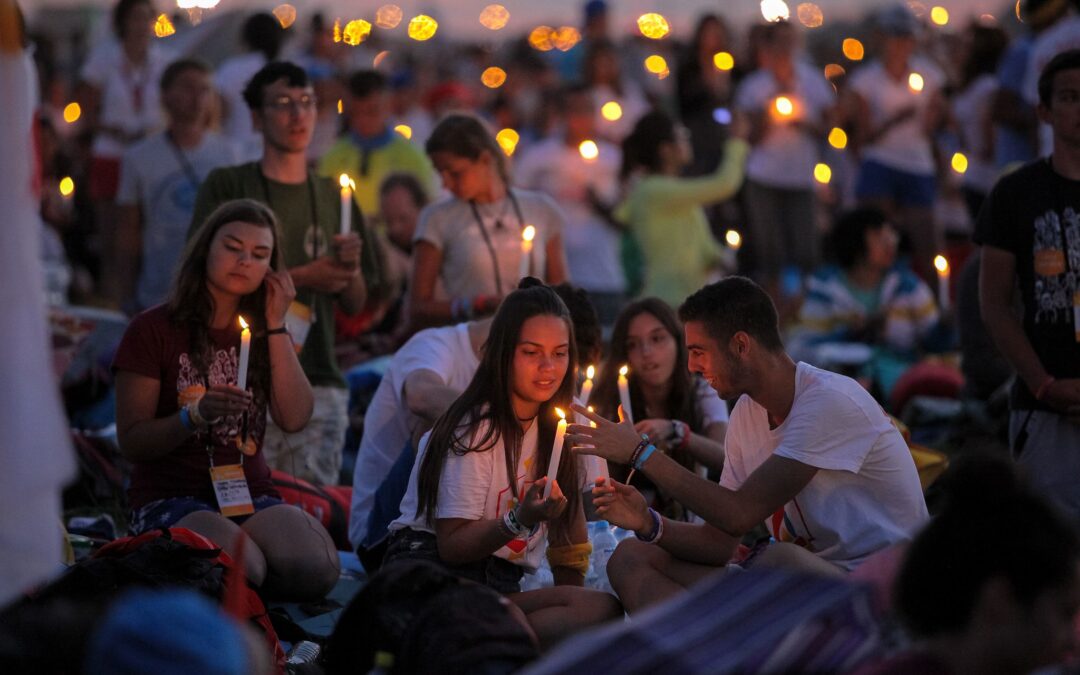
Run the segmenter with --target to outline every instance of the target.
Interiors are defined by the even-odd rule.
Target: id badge
[[[285,319],[285,325],[292,339],[295,350],[298,354],[301,352],[314,320],[314,315],[311,307],[297,301],[292,301]]]
[[[221,514],[226,517],[249,515],[255,512],[248,485],[244,474],[242,465],[238,464],[210,467],[211,479]]]
[[[1075,291],[1073,298],[1074,330],[1076,343],[1080,343],[1080,291]]]

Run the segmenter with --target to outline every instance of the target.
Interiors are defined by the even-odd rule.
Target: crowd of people
[[[88,304],[118,311],[127,326],[111,357],[116,448],[130,466],[125,525],[131,536],[183,527],[231,554],[261,596],[312,602],[325,598],[342,574],[336,542],[321,521],[278,493],[279,475],[317,487],[351,485],[347,542],[373,580],[418,560],[499,593],[510,621],[545,652],[569,637],[678,597],[703,579],[763,568],[846,580],[895,558],[895,613],[911,632],[900,653],[868,666],[876,673],[978,671],[991,652],[1007,673],[1063,661],[1075,643],[1080,520],[1080,345],[1080,2],[1023,0],[1014,21],[985,15],[956,32],[934,28],[906,4],[885,6],[865,19],[867,58],[845,51],[846,67],[811,58],[812,35],[793,20],[754,25],[741,45],[723,16],[704,15],[686,45],[619,42],[604,0],[587,2],[578,45],[543,52],[524,37],[495,49],[445,44],[432,53],[372,37],[358,47],[341,43],[338,26],[321,14],[287,28],[272,13],[253,13],[234,39],[244,49],[214,66],[153,36],[154,0],[117,0],[110,38],[93,48],[67,84],[42,36],[35,53],[43,97],[34,120],[42,177],[41,219],[48,289],[56,311]],[[927,509],[928,482],[902,424],[925,399],[963,401],[961,409],[1008,410],[1009,430],[989,450],[974,449],[943,480],[940,516]],[[646,48],[669,53],[673,78],[640,66]],[[480,71],[501,62],[509,75],[501,87],[481,86]],[[597,521],[625,538],[598,558]],[[1018,546],[1042,558],[1045,574],[1025,570]],[[67,93],[81,106],[78,122],[62,120]],[[916,427],[915,436],[929,443],[945,438]]]

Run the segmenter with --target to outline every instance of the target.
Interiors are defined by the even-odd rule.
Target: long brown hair
[[[696,382],[688,369],[688,353],[682,326],[672,308],[664,301],[655,297],[648,297],[627,305],[619,315],[614,325],[610,345],[610,354],[598,378],[590,400],[599,414],[613,420],[617,419],[617,408],[619,401],[617,385],[618,371],[621,366],[628,363],[628,336],[630,324],[638,316],[646,313],[656,318],[675,341],[677,348],[675,367],[671,377],[672,384],[666,404],[669,417],[683,421],[696,431],[700,431],[701,420],[695,402]],[[632,410],[637,412],[636,419],[644,419],[645,402],[640,383],[635,373],[631,372],[628,379]],[[675,459],[688,466],[692,466],[692,459],[686,452],[675,454]]]
[[[527,278],[503,300],[493,319],[478,370],[464,392],[436,422],[431,432],[418,475],[418,499],[417,518],[425,515],[429,523],[433,523],[437,512],[439,483],[448,454],[491,451],[501,440],[504,448],[508,483],[512,493],[516,494],[516,475],[524,434],[512,404],[511,393],[514,355],[517,349],[523,324],[531,317],[545,315],[559,317],[566,324],[569,337],[569,367],[555,395],[540,406],[537,419],[538,428],[536,461],[532,472],[536,478],[545,470],[549,461],[557,423],[556,405],[569,414],[576,378],[577,356],[572,322],[566,305],[552,289],[533,278]],[[565,451],[556,477],[568,500],[568,508],[562,518],[550,524],[553,540],[569,542],[569,525],[576,510],[581,508],[576,466],[572,453]],[[487,422],[484,433],[474,438],[474,432],[482,422]]]
[[[249,199],[227,201],[214,210],[189,240],[180,261],[167,302],[167,308],[170,319],[174,325],[189,332],[191,360],[198,373],[205,379],[213,358],[209,329],[214,311],[214,302],[207,285],[207,265],[211,244],[218,231],[225,225],[234,222],[241,222],[267,228],[271,231],[273,240],[270,264],[271,270],[278,271],[285,269],[284,258],[280,246],[280,229],[274,213],[262,203]],[[266,297],[265,284],[261,284],[256,290],[240,299],[238,310],[250,324],[252,331],[250,381],[257,400],[268,401],[270,374],[265,313]]]

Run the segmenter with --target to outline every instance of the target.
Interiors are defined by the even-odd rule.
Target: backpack
[[[348,538],[348,530],[352,493],[352,486],[318,486],[280,470],[271,470],[271,479],[275,488],[283,500],[304,510],[321,523],[330,535],[338,550],[351,552],[353,549]]]

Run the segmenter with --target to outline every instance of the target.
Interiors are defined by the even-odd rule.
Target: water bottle
[[[593,549],[591,561],[595,576],[594,588],[607,591],[612,591],[607,575],[607,564],[618,543],[607,521],[598,521],[594,524],[595,530],[592,539]]]
[[[319,656],[322,648],[317,644],[313,642],[304,640],[295,644],[286,657],[286,665],[292,666],[315,663]]]

